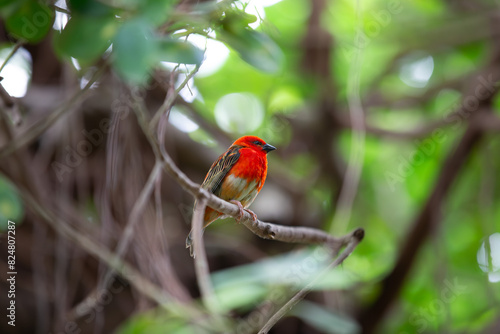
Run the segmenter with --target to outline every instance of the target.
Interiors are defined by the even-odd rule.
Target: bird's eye
[[[253,144],[261,146],[262,144],[263,146],[263,143],[257,140],[258,141],[254,141]]]

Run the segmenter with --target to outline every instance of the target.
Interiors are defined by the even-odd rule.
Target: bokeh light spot
[[[479,249],[477,253],[477,261],[481,270],[488,274],[488,280],[493,283],[500,282],[500,233],[495,233],[490,235],[488,239],[483,242]]]
[[[16,52],[9,60],[0,73],[0,76],[3,77],[1,84],[10,95],[17,98],[21,98],[26,94],[31,77],[32,71],[32,61],[30,53],[25,49],[21,47]],[[4,64],[5,60],[8,58],[10,53],[12,52],[13,46],[11,47],[5,47],[0,50],[0,64]]]
[[[257,129],[262,124],[264,117],[264,109],[260,100],[254,95],[250,93],[231,93],[220,98],[215,107],[215,119],[219,127],[225,131],[230,133],[247,134]]]

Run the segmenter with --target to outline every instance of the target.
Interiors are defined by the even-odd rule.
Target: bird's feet
[[[239,214],[237,218],[236,219],[237,222],[240,222],[243,217],[244,213],[244,211],[248,212],[252,217],[253,222],[257,221],[257,215],[252,211],[248,209],[243,208],[242,203],[236,200],[231,200],[228,202],[230,202],[237,205],[239,209]]]

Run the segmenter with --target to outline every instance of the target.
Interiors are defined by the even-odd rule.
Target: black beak
[[[266,144],[262,146],[262,149],[267,153],[271,151],[276,150],[276,147],[273,146],[268,144]]]

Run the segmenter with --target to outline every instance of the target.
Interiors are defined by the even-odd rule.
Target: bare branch
[[[206,208],[207,200],[205,197],[198,197],[192,220],[194,244],[194,251],[197,256],[195,258],[195,268],[198,284],[204,304],[209,310],[215,311],[215,304],[216,300],[210,278],[209,268],[202,235],[203,231],[203,223],[204,213]]]

